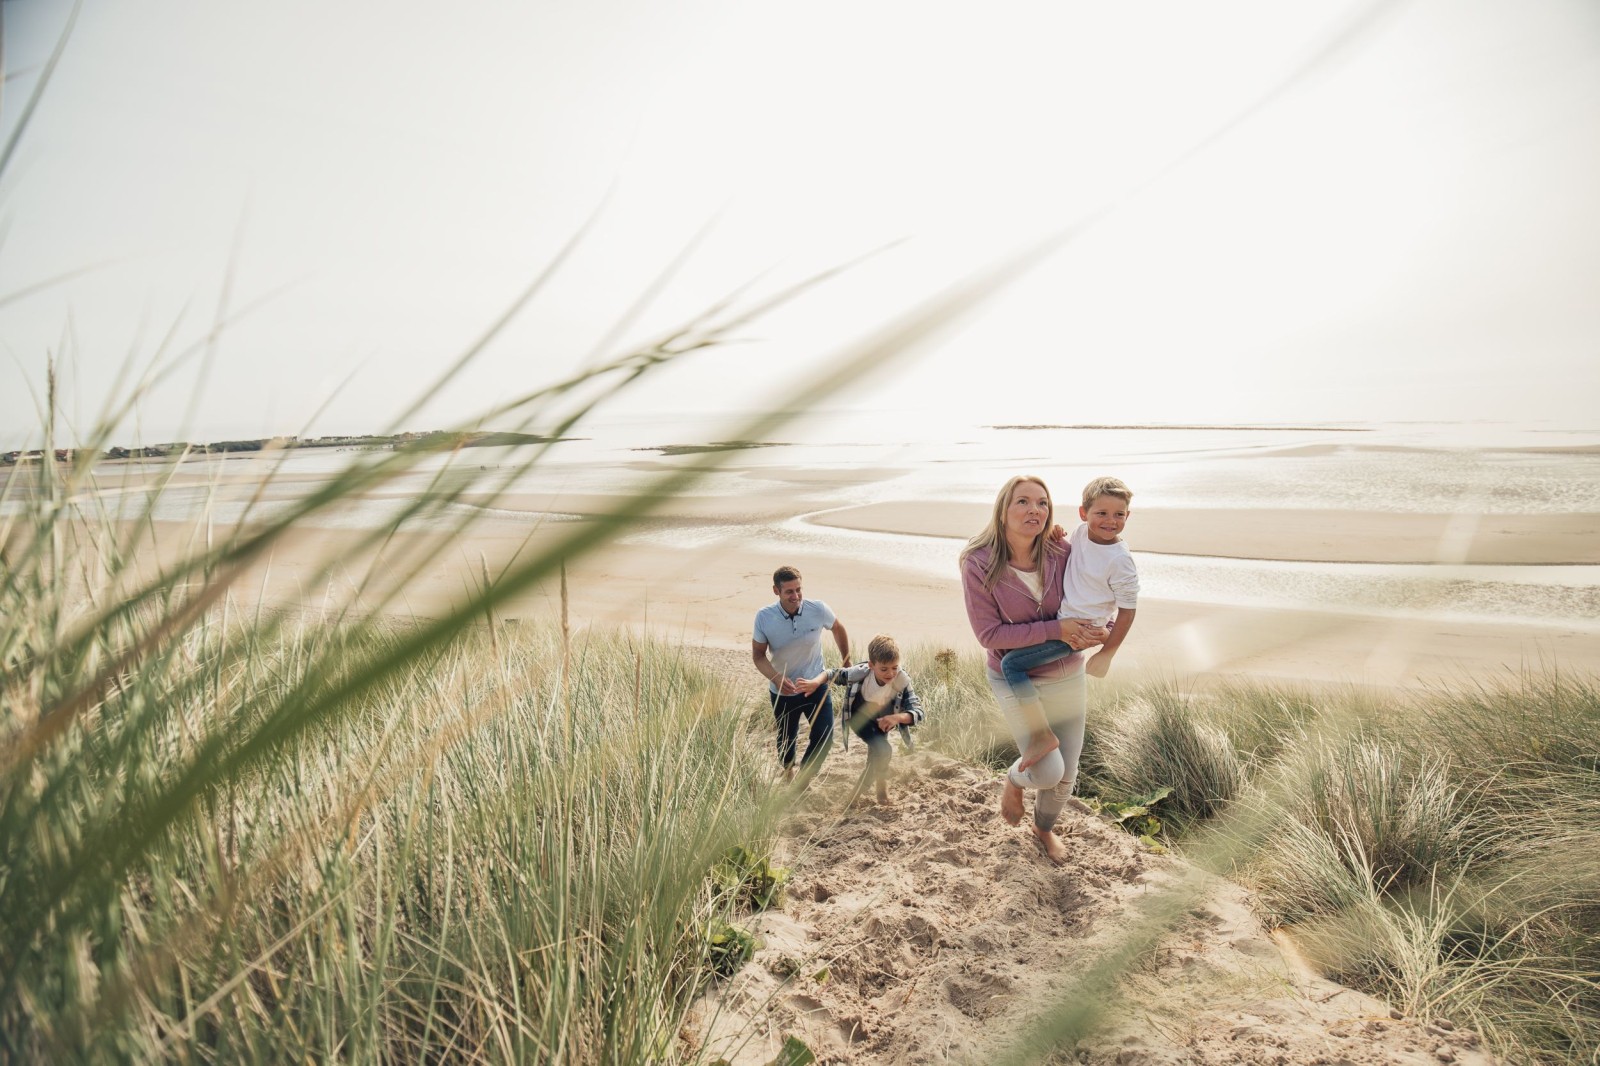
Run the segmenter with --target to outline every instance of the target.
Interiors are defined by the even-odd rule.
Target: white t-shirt
[[[1019,579],[1036,601],[1042,601],[1044,595],[1043,580],[1040,574],[1036,571],[1024,571],[1014,566],[1009,566],[1013,575]]]
[[[1069,537],[1071,551],[1063,577],[1063,601],[1057,617],[1063,619],[1083,619],[1102,626],[1107,623],[1116,609],[1136,609],[1139,584],[1136,566],[1125,543],[1099,544],[1089,538],[1086,522],[1080,524]]]
[[[906,673],[902,672],[897,674],[890,684],[886,686],[881,684],[874,673],[869,673],[861,683],[860,693],[865,709],[870,711],[874,716],[886,708],[890,702],[908,687],[909,683]]]

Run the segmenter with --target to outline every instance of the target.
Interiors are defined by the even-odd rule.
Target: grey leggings
[[[1045,832],[1052,829],[1074,788],[1085,735],[1086,707],[1086,678],[1080,663],[1069,676],[1039,679],[1034,681],[1048,724],[1058,739],[1066,770],[1059,784],[1036,794],[1034,809],[1034,824]],[[1016,696],[1002,675],[988,670],[988,679],[1006,724],[1020,748],[1025,746],[1028,736]]]

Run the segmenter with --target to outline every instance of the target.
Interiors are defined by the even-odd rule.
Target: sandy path
[[[864,766],[863,745],[835,749],[824,772],[791,816],[784,850],[793,877],[785,904],[752,920],[764,944],[751,962],[701,1004],[694,1039],[737,1066],[771,1063],[788,1035],[802,1040],[824,1064],[982,1063],[1072,989],[1072,981],[1105,952],[1118,946],[1140,902],[1185,870],[1177,859],[1154,855],[1123,831],[1087,812],[1068,809],[1061,826],[1070,858],[1059,868],[1043,857],[1025,830],[1004,826],[995,814],[1000,779],[932,753],[903,754],[897,740],[892,805],[841,812],[841,803]],[[1310,974],[1286,959],[1251,913],[1243,889],[1215,881],[1202,900],[1124,980],[1100,1028],[1056,1061],[1097,1064],[1488,1063],[1475,1035],[1393,1018],[1386,1005]]]

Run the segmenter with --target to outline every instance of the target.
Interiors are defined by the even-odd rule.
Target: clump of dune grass
[[[1270,828],[1268,845],[1238,857],[1238,869],[1271,920],[1282,924],[1325,972],[1387,998],[1409,1014],[1450,1019],[1481,1030],[1498,1050],[1521,1060],[1548,1062],[1589,1061],[1600,1053],[1600,880],[1600,787],[1585,762],[1596,717],[1592,683],[1553,674],[1412,694],[1329,692],[1274,757],[1253,767],[1250,790],[1240,805]]]
[[[925,645],[911,649],[906,657],[916,690],[928,713],[927,721],[917,730],[918,741],[957,759],[997,770],[1005,767],[1017,758],[1017,747],[994,711],[994,699],[986,681],[981,661],[971,653],[962,653],[948,647]]]
[[[1243,764],[1226,732],[1213,724],[1191,699],[1169,686],[1147,686],[1094,715],[1094,727],[1085,745],[1086,786],[1118,798],[1147,795],[1167,787],[1173,791],[1162,808],[1163,814],[1185,823],[1207,818],[1222,810],[1239,792],[1245,781]]]
[[[1288,922],[1346,905],[1353,885],[1358,899],[1372,893],[1392,896],[1428,882],[1440,872],[1460,868],[1468,853],[1466,845],[1468,813],[1476,806],[1439,757],[1410,755],[1393,745],[1360,734],[1331,741],[1306,741],[1288,750],[1264,783],[1260,801],[1268,805],[1268,819],[1283,835],[1284,853],[1265,865],[1257,883],[1276,915]]]
[[[1416,698],[1418,713],[1397,724],[1397,733],[1451,752],[1462,762],[1509,767],[1519,776],[1544,770],[1600,772],[1600,680],[1566,672],[1553,663],[1544,669],[1529,669],[1506,675],[1502,679],[1446,689],[1429,689]]]

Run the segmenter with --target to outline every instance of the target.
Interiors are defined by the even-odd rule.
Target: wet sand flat
[[[893,633],[904,646],[978,651],[965,615],[956,562],[963,539],[983,525],[989,505],[940,499],[859,503],[862,485],[897,471],[866,468],[835,478],[813,469],[730,471],[735,491],[693,493],[666,499],[645,520],[617,535],[601,549],[567,561],[568,611],[572,624],[643,629],[685,644],[748,652],[752,616],[771,599],[771,573],[785,563],[802,569],[807,596],[827,601],[846,624],[858,653],[876,632]],[[1118,657],[1117,673],[1127,678],[1143,673],[1196,681],[1232,677],[1387,685],[1425,684],[1550,665],[1600,675],[1600,645],[1593,622],[1550,615],[1512,622],[1462,609],[1452,617],[1281,604],[1194,602],[1152,583],[1141,598],[1137,630]],[[331,608],[350,602],[399,618],[438,616],[517,560],[560,543],[590,517],[633,507],[623,492],[595,491],[592,476],[581,490],[469,494],[452,514],[478,518],[466,531],[410,529],[376,540],[365,530],[377,508],[406,498],[393,490],[362,497],[292,531],[233,583],[230,593],[237,604]],[[1137,508],[1127,536],[1135,551],[1237,559],[1524,565],[1600,563],[1600,514],[1458,516],[1301,510]],[[497,620],[553,618],[560,612],[559,577],[554,570],[496,607]],[[194,521],[157,521],[140,553],[167,566],[206,537]],[[245,498],[263,464],[228,464],[221,488]],[[300,475],[273,483],[270,495],[280,499],[307,491],[322,478]]]
[[[1146,509],[1135,507],[1125,538],[1135,551],[1228,558],[1318,562],[1499,564],[1503,565],[1600,564],[1600,514],[1516,514],[1458,515],[1287,509]],[[838,509],[810,518],[817,524],[864,531],[964,538],[982,526],[990,506],[963,502],[909,501],[876,503]],[[1069,529],[1077,520],[1073,510],[1057,516]]]
[[[1116,673],[1124,679],[1155,675],[1200,684],[1224,678],[1407,686],[1496,676],[1551,665],[1600,675],[1600,642],[1591,628],[1552,617],[1547,624],[1508,624],[1493,618],[1444,620],[1287,608],[1237,606],[1163,598],[1157,593],[1142,598],[1136,631],[1119,654]],[[846,625],[857,653],[876,632],[892,633],[907,648],[978,650],[965,615],[953,547],[948,578],[894,564],[892,551],[870,561],[808,545],[778,555],[762,545],[742,546],[738,537],[709,538],[695,546],[702,519],[676,525],[682,537],[669,547],[636,534],[568,563],[568,612],[573,626],[625,627],[689,645],[748,651],[752,615],[771,600],[771,572],[782,563],[800,567],[808,596],[826,601]],[[335,606],[351,600],[399,618],[439,617],[479,585],[484,568],[497,577],[515,557],[555,544],[573,525],[548,525],[530,532],[508,523],[485,523],[468,534],[401,533],[376,546],[357,530],[297,529],[237,581],[232,592],[240,604]],[[553,572],[495,609],[496,619],[552,619],[560,613],[559,577]],[[169,557],[193,536],[181,523],[157,527]]]

